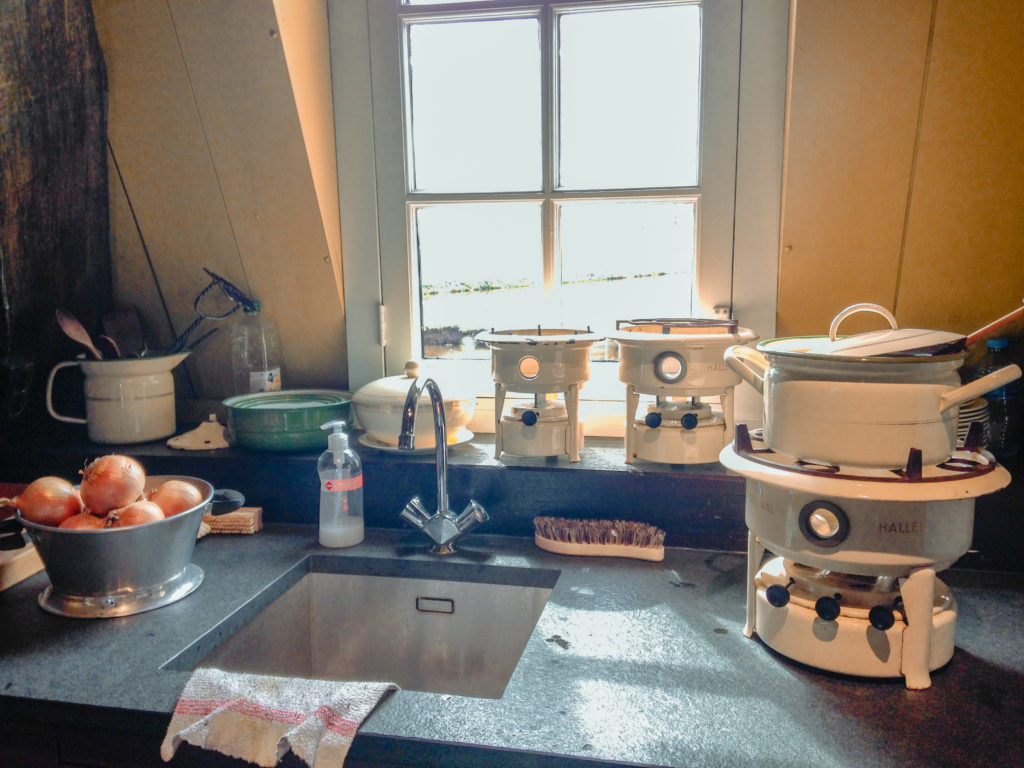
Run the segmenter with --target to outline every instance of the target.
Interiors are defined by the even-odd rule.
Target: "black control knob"
[[[837,593],[834,597],[825,596],[818,599],[815,604],[815,611],[820,618],[826,621],[834,621],[840,614],[839,600],[841,596]]]
[[[779,608],[786,606],[790,600],[790,594],[787,588],[794,583],[792,578],[789,583],[785,586],[777,584],[771,585],[766,589],[765,594],[768,603],[774,607]]]
[[[538,416],[537,412],[533,411],[525,411],[522,415],[521,419],[525,426],[534,426],[538,420]]]
[[[693,430],[698,424],[698,418],[696,414],[688,413],[682,417],[681,422],[683,428],[687,430]]]
[[[895,617],[894,612],[890,607],[881,605],[876,605],[869,610],[868,618],[871,625],[875,628],[879,630],[885,631],[891,628],[895,622]]]
[[[662,422],[662,415],[658,412],[649,412],[644,419],[646,425],[651,428],[659,428]]]

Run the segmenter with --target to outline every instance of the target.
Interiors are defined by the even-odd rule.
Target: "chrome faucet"
[[[459,537],[489,519],[488,512],[472,498],[460,515],[455,516],[450,510],[447,489],[447,432],[443,398],[438,385],[432,378],[418,377],[410,386],[403,408],[402,423],[398,446],[400,450],[411,450],[415,448],[415,422],[418,403],[424,388],[429,395],[433,413],[437,483],[437,511],[432,515],[428,514],[418,496],[409,501],[400,516],[416,528],[426,534],[435,544],[429,550],[436,554],[450,554],[455,552],[454,543]]]

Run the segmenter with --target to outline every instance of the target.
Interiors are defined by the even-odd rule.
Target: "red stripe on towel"
[[[218,710],[232,711],[256,719],[292,725],[297,725],[304,721],[309,715],[262,705],[244,699],[224,700],[194,699],[179,699],[175,709],[175,714],[206,716]],[[359,726],[358,722],[341,717],[325,704],[316,710],[312,714],[324,722],[326,727],[340,735],[349,737],[354,736]]]

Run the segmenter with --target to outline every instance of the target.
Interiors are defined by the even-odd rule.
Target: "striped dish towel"
[[[342,682],[238,673],[209,668],[195,670],[179,697],[161,748],[163,761],[171,760],[182,741],[271,768],[290,750],[312,768],[341,768],[358,727],[384,696],[399,688],[395,684],[382,682]]]

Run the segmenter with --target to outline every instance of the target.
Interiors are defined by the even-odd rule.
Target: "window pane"
[[[511,328],[532,323],[543,300],[543,291],[541,206],[539,202],[507,202],[499,203],[443,204],[421,206],[414,209],[414,241],[419,262],[421,285],[421,325],[424,357],[472,357],[489,360],[490,354],[486,348],[475,349],[470,337],[482,330]]]
[[[589,325],[596,331],[607,332],[614,329],[616,320],[655,317],[689,317],[691,313],[695,273],[695,202],[691,199],[636,201],[584,201],[563,203],[558,206],[558,243],[561,259],[561,299],[563,322],[578,325]]]
[[[639,8],[625,8],[562,13],[558,18],[558,185],[565,189],[606,189],[697,185],[698,157],[700,46],[700,9],[694,4]]]
[[[541,184],[540,71],[539,25],[536,17],[463,21],[435,21],[410,23],[407,28],[409,62],[406,70],[412,162],[410,184],[411,192],[492,192],[538,190]]]

